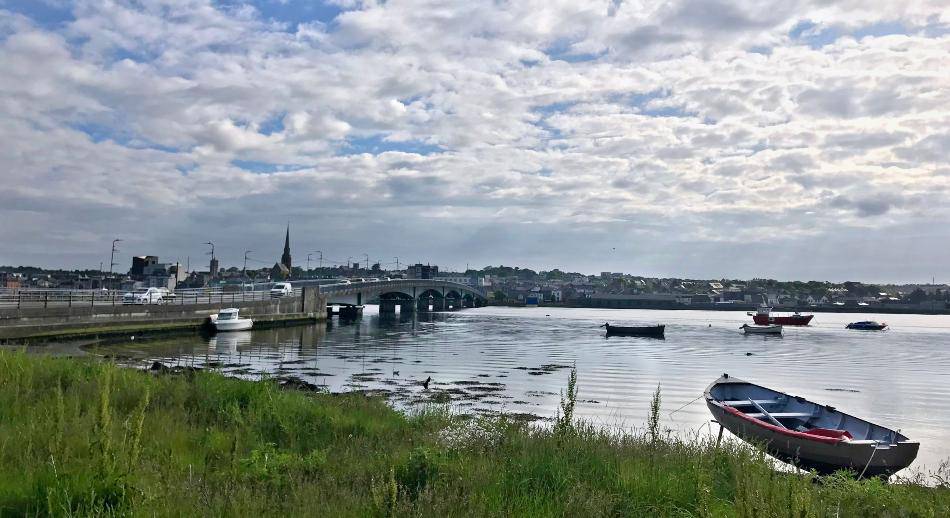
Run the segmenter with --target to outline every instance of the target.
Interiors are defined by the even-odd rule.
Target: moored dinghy
[[[744,331],[745,334],[757,334],[780,335],[782,334],[783,325],[754,325],[752,326],[745,324],[739,328]]]
[[[889,326],[885,323],[881,323],[874,321],[861,321],[859,322],[855,322],[849,323],[846,327],[847,329],[860,330],[866,330],[879,331],[884,330]]]
[[[707,388],[704,395],[709,409],[719,424],[744,440],[765,446],[769,454],[783,461],[824,474],[846,469],[864,476],[887,476],[909,466],[917,455],[919,444],[896,431],[841,412],[832,407],[819,404],[738,379],[725,374]]]
[[[665,325],[645,326],[615,326],[605,323],[602,327],[606,327],[607,336],[636,336],[662,338],[665,336]]]

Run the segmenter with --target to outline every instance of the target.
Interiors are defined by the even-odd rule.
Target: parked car
[[[285,296],[293,295],[293,289],[291,283],[287,282],[278,282],[273,285],[270,291],[270,298],[279,298]]]
[[[140,289],[130,292],[124,294],[122,300],[122,304],[164,304],[170,293],[167,288],[161,288],[153,287]]]

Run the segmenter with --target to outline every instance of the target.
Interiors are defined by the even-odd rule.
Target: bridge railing
[[[343,282],[331,284],[323,284],[319,286],[320,292],[324,294],[341,294],[362,291],[374,291],[386,289],[410,289],[414,287],[444,287],[453,289],[462,293],[469,292],[482,298],[487,298],[487,295],[475,287],[455,282],[433,279],[395,279],[393,280],[366,281],[360,282]]]
[[[269,290],[228,290],[217,288],[180,289],[170,292],[159,299],[144,303],[125,299],[125,293],[136,293],[120,290],[43,289],[33,288],[0,288],[0,308],[18,308],[77,307],[154,305],[158,304],[175,305],[226,303],[267,300],[272,298]],[[295,288],[292,296],[300,296],[303,288]]]

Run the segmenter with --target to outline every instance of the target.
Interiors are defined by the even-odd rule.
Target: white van
[[[280,297],[293,295],[293,289],[291,283],[287,282],[278,282],[273,285],[270,291],[270,297],[273,298],[280,298]]]
[[[140,289],[130,292],[124,294],[122,300],[122,304],[164,304],[166,298],[169,294],[169,290],[166,288],[153,287]]]

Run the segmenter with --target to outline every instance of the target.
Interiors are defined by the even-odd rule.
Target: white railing
[[[126,305],[174,305],[228,303],[267,300],[271,299],[270,290],[235,291],[216,288],[180,289],[146,303],[125,299],[125,293],[136,293],[119,290],[75,290],[24,288],[0,288],[0,308],[29,308],[119,306]],[[301,296],[302,288],[295,288],[292,296]]]

